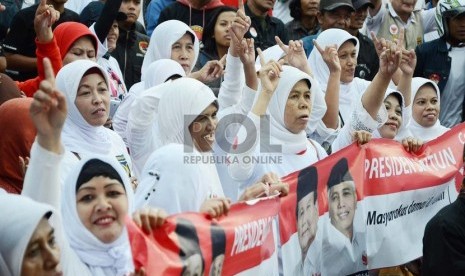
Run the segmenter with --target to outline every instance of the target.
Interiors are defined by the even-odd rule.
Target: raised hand
[[[241,44],[243,39],[245,35],[249,29],[251,24],[251,20],[250,17],[245,15],[244,5],[243,0],[239,0],[239,8],[234,19],[232,24],[230,27],[229,31],[231,35],[231,42],[230,47],[232,51],[232,56],[239,56],[241,49]]]
[[[281,48],[286,55],[287,61],[290,65],[301,70],[302,71],[306,71],[306,70],[308,66],[307,57],[304,50],[302,41],[298,40],[291,40],[289,41],[289,45],[285,45],[280,39],[278,36],[275,36],[275,40],[280,48]]]
[[[33,97],[33,101],[30,108],[30,113],[33,122],[37,130],[38,141],[41,146],[51,151],[60,152],[61,150],[61,143],[60,141],[61,133],[67,114],[67,107],[64,95],[56,89],[54,72],[51,64],[49,58],[44,58],[43,63],[45,75],[45,79],[40,83],[39,90],[37,90]]]
[[[378,55],[378,57],[380,57],[382,52],[384,48],[387,48],[387,42],[384,38],[378,39],[374,32],[372,31],[370,32],[373,43],[374,43],[375,49]]]
[[[379,69],[380,73],[390,77],[391,78],[392,76],[396,71],[399,67],[402,57],[402,49],[399,49],[395,43],[388,41],[387,44],[388,47],[383,48],[383,51],[380,56],[380,65]]]
[[[164,210],[156,208],[150,207],[146,207],[136,211],[133,215],[133,219],[136,225],[143,230],[146,234],[151,234],[153,230],[163,225],[168,215]]]
[[[240,50],[239,55],[240,59],[243,64],[254,64],[255,62],[254,38],[247,39],[243,38],[240,45]]]
[[[336,44],[332,45],[326,46],[324,50],[321,47],[316,40],[313,40],[314,45],[321,55],[324,61],[328,67],[331,73],[332,72],[337,72],[341,71],[341,67],[340,62],[338,57],[337,46]]]
[[[0,3],[0,12],[2,12],[7,8],[5,6]]]
[[[272,60],[265,64],[265,58],[260,48],[256,48],[260,58],[261,67],[259,71],[259,76],[263,92],[268,93],[272,95],[274,92],[278,84],[280,76],[280,72],[282,72],[282,61],[278,62]]]
[[[220,60],[213,60],[209,61],[197,72],[198,74],[198,80],[204,83],[209,83],[217,79],[223,75],[224,62],[225,62],[226,55]]]
[[[36,11],[34,21],[34,27],[38,41],[44,43],[51,41],[53,37],[53,33],[51,27],[60,17],[60,13],[54,9],[53,5],[47,5],[47,0],[41,0]]]

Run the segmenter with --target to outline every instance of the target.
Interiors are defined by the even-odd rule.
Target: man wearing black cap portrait
[[[292,275],[309,275],[318,274],[320,271],[320,248],[317,240],[315,241],[319,216],[318,210],[317,195],[318,176],[316,167],[313,166],[302,169],[299,174],[296,194],[297,198],[296,213],[298,241],[301,249],[301,258]]]
[[[350,19],[351,15],[355,10],[352,4],[351,0],[320,0],[320,6],[319,11],[317,15],[318,21],[320,25],[320,30],[316,35],[308,36],[302,39],[304,47],[305,52],[308,57],[313,49],[313,40],[316,39],[321,32],[327,29],[333,28],[337,28],[347,30],[350,24]]]
[[[329,222],[326,231],[327,238],[323,241],[323,266],[324,270],[321,275],[347,275],[352,273],[366,270],[366,242],[365,237],[362,232],[356,231],[354,227],[354,219],[357,206],[357,198],[355,184],[349,170],[348,162],[346,158],[341,158],[334,166],[331,171],[327,185],[329,212]]]

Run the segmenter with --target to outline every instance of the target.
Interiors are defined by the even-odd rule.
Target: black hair
[[[331,170],[327,185],[327,189],[329,190],[333,187],[341,183],[348,181],[353,181],[353,179],[350,173],[348,164],[348,160],[344,157],[343,157],[335,164]]]
[[[301,17],[302,17],[301,0],[291,0],[290,5],[289,3],[290,16],[296,20],[300,21]]]
[[[395,91],[391,93],[384,99],[386,99],[390,96],[394,96],[399,102],[400,107],[403,112],[403,99],[400,93],[401,92]]]
[[[212,244],[212,262],[213,262],[215,258],[223,254],[225,254],[226,244],[226,235],[224,229],[220,226],[214,223],[212,223],[210,229],[211,238]]]
[[[216,56],[218,56],[215,38],[213,38],[214,35],[214,31],[217,20],[220,14],[224,12],[235,12],[238,10],[234,8],[229,6],[222,6],[217,8],[216,8],[212,15],[211,14],[211,19],[207,23],[203,31],[202,39],[203,47],[202,51],[211,57]]]
[[[123,186],[125,188],[121,177],[115,168],[111,165],[98,159],[92,159],[87,161],[82,168],[80,173],[77,179],[76,186],[76,193],[80,187],[85,183],[89,182],[94,177],[102,176],[119,181]]]
[[[202,263],[202,275],[205,269],[205,265],[203,255],[200,246],[196,228],[192,222],[186,219],[182,218],[177,218],[175,232],[177,235],[180,249],[179,254],[180,258],[184,261],[191,256],[196,254],[200,254]],[[184,264],[182,274],[186,270],[186,266]]]
[[[301,199],[308,195],[312,192],[314,193],[314,205],[317,200],[317,195],[318,175],[316,167],[310,166],[303,169],[299,172],[297,183],[296,195],[297,199],[296,204],[296,218],[298,218],[298,204]]]

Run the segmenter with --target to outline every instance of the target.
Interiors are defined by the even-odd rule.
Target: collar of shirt
[[[411,23],[415,24],[416,22],[415,18],[412,11],[409,18],[407,22],[408,23],[403,23],[404,28],[409,27],[407,26]],[[391,3],[388,3],[388,10],[392,17],[398,17],[400,20],[400,18],[396,12],[393,8]],[[401,21],[403,22],[402,19]]]

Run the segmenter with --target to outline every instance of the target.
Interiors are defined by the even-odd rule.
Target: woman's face
[[[233,21],[235,16],[235,12],[231,11],[225,11],[227,12],[223,12],[218,16],[214,29],[214,34],[213,38],[215,39],[217,45],[224,47],[229,47],[231,38],[229,32],[229,28],[231,25]]]
[[[402,122],[402,109],[400,104],[398,98],[390,94],[384,101],[385,106],[388,113],[388,119],[386,123],[380,128],[379,127],[379,132],[383,138],[394,139],[398,132],[401,126]]]
[[[354,78],[355,68],[357,64],[357,58],[356,47],[352,41],[346,41],[339,47],[338,51],[338,55],[341,67],[341,74],[340,81],[343,83],[350,83]]]
[[[320,0],[301,0],[301,3],[302,17],[316,17],[318,13]]]
[[[312,106],[311,97],[311,92],[306,80],[301,80],[296,83],[289,94],[286,104],[284,115],[284,119],[285,127],[291,132],[295,134],[299,133],[305,129],[309,120]]]
[[[440,107],[437,96],[436,91],[431,85],[423,85],[416,94],[413,103],[412,115],[414,120],[419,124],[424,127],[431,127],[437,122],[440,110]]]
[[[116,180],[103,176],[97,176],[80,186],[77,192],[76,197],[77,211],[82,224],[96,237],[103,243],[110,243],[116,240],[121,235],[125,225],[124,221],[128,210],[128,202],[126,192],[122,183]]]
[[[79,60],[91,60],[96,62],[96,50],[93,44],[91,39],[87,36],[84,36],[75,41],[70,48],[66,54],[63,59],[63,65],[65,65],[72,62],[72,61]]]
[[[195,58],[195,54],[194,43],[191,35],[186,33],[178,40],[172,45],[171,52],[171,59],[177,61],[183,68],[187,75],[189,74],[194,64],[193,63]]]
[[[60,250],[57,244],[56,245],[54,230],[50,225],[46,218],[42,218],[36,228],[27,246],[22,264],[21,273],[22,276],[62,275],[62,271],[60,263]]]
[[[77,108],[87,123],[93,126],[103,126],[106,122],[109,116],[109,110],[110,96],[107,84],[101,74],[97,73],[91,73],[84,76],[79,84],[75,104]]]
[[[193,122],[189,127],[189,130],[194,143],[198,151],[203,152],[211,151],[213,144],[215,140],[215,132],[218,121],[217,118],[217,113],[218,109],[214,104],[210,104]]]
[[[114,21],[107,36],[107,47],[109,52],[112,52],[116,47],[117,42],[119,35],[119,31],[118,24],[116,20],[114,20]]]

